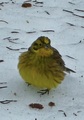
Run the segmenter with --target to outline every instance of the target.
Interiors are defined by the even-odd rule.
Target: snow
[[[36,1],[32,0],[28,3],[32,3],[32,7],[28,8],[22,8],[21,5],[23,4],[24,0],[0,0],[0,60],[5,60],[2,62],[0,62],[0,82],[0,87],[7,86],[7,88],[4,88],[0,89],[0,116],[0,120],[52,120],[84,120],[84,61],[84,24],[84,18],[80,17],[80,16],[84,16],[84,4],[84,0],[58,0],[60,1],[54,0],[36,0],[39,2],[43,2],[43,4],[41,3],[36,4]],[[18,62],[18,58],[21,53],[27,50],[27,49],[31,44],[32,42],[42,35],[50,38],[52,46],[59,50],[66,64],[66,66],[76,71],[76,73],[67,74],[64,80],[61,85],[60,84],[58,88],[51,90],[49,95],[45,95],[41,96],[36,92],[40,90],[39,89],[32,86],[27,86],[27,85],[22,79],[19,74],[17,67]],[[44,107],[42,110],[34,109],[28,106],[32,103],[39,103],[43,105]],[[3,100],[16,100],[18,101],[13,101],[7,104],[2,104],[1,101],[5,101]],[[54,102],[55,106],[51,107],[47,104],[50,102]],[[78,11],[74,9],[76,9],[83,10],[83,11]],[[72,11],[75,14],[73,14],[68,11]],[[19,33],[11,33],[15,31]],[[1,83],[6,82],[8,83],[1,84]],[[51,30],[50,32],[46,30]],[[32,32],[33,33],[28,33],[28,32]],[[73,26],[71,25],[69,24],[73,24]],[[11,48],[12,50],[9,49]]]

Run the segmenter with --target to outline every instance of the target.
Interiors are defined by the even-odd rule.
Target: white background
[[[17,100],[17,102],[11,102],[8,104],[4,104],[0,103],[0,120],[84,120],[84,18],[80,17],[84,15],[84,4],[84,0],[38,0],[38,2],[44,2],[36,4],[36,1],[32,0],[29,0],[33,7],[27,8],[22,8],[21,5],[23,4],[24,0],[0,0],[0,14],[0,60],[4,60],[4,62],[0,62],[0,83],[4,82],[8,82],[5,84],[0,84],[0,88],[2,86],[7,86],[7,88],[0,89],[0,101],[9,100]],[[41,96],[36,92],[40,90],[39,89],[32,86],[28,87],[26,83],[24,82],[20,76],[17,68],[18,60],[19,55],[23,52],[26,51],[33,41],[37,39],[38,37],[43,35],[43,36],[50,37],[52,46],[56,48],[59,51],[63,58],[66,64],[66,66],[76,71],[76,73],[67,74],[64,80],[61,85],[57,88],[53,90],[54,89],[51,90],[49,95],[45,95]],[[39,103],[43,105],[44,109],[41,110],[35,109],[30,108],[29,105],[31,103]],[[51,101],[55,103],[55,106],[51,108],[48,104]],[[45,30],[54,30],[50,32],[42,32]],[[67,55],[73,57],[74,59],[67,57]],[[16,31],[19,33],[10,33],[14,31]],[[83,10],[83,11],[78,11],[75,9]],[[8,49],[7,47],[14,49],[12,50]],[[28,32],[32,32],[35,31],[34,33],[26,33]],[[74,13],[70,13],[69,11],[72,11]],[[71,24],[75,25],[73,26],[69,25]],[[68,11],[68,12],[66,11],[63,10],[68,10]],[[66,116],[63,114],[66,113]],[[24,48],[26,49],[21,49]]]

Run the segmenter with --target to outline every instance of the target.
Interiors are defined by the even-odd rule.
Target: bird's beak
[[[51,47],[49,45],[45,45],[45,49],[47,49]]]

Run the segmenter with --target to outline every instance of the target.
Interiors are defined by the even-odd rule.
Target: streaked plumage
[[[44,36],[42,36],[40,37],[35,41],[32,44],[29,48],[28,51],[24,52],[20,55],[19,60],[18,66],[20,74],[24,80],[30,84],[35,86],[38,87],[43,88],[47,88],[49,90],[58,86],[63,80],[65,76],[65,72],[76,72],[66,67],[61,55],[60,54],[56,49],[51,46],[50,42],[51,42],[49,38]]]

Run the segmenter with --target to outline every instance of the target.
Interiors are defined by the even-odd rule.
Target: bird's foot
[[[49,94],[49,89],[43,89],[45,90],[41,90],[36,93],[40,93],[40,95]]]

